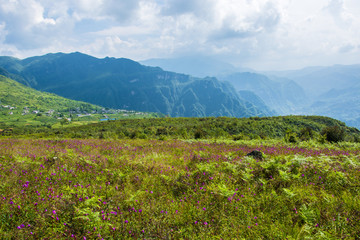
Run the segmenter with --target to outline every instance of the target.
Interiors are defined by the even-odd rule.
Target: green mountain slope
[[[18,81],[25,82],[30,86],[38,90],[51,92],[67,98],[83,101],[111,108],[131,109],[148,112],[158,112],[173,116],[182,116],[186,117],[199,116],[233,116],[237,117],[262,116],[267,115],[251,103],[240,99],[235,90],[214,78],[194,78],[188,75],[164,71],[159,68],[147,67],[128,59],[122,59],[108,58],[100,59],[79,53],[68,54],[58,53],[15,61],[13,58],[0,59],[0,66],[4,68],[11,73],[18,76]]]
[[[128,117],[130,112],[110,109],[103,109],[102,107],[87,103],[68,99],[49,93],[41,92],[26,86],[0,74],[0,128],[24,126],[26,125],[33,126],[52,126],[61,122],[63,122],[65,118],[68,124],[70,122],[68,121],[85,123],[89,122],[98,121],[106,115],[110,118],[120,118],[126,113]],[[137,113],[139,117],[152,116],[151,114]],[[136,114],[135,112],[131,112],[132,115]],[[1,72],[7,74],[4,70]]]
[[[59,111],[66,111],[66,110],[79,108],[84,109],[91,111],[92,110],[99,109],[100,107],[88,103],[76,101],[68,99],[58,96],[54,94],[42,92],[36,90],[25,86],[11,79],[4,76],[0,75],[0,98],[2,105],[8,105],[15,106],[15,104],[17,108],[22,108],[27,107],[31,109],[35,109],[44,111],[46,110],[53,109]]]

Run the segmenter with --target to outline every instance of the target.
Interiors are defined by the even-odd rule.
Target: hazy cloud
[[[104,11],[101,13],[105,15],[103,16],[111,16],[115,18],[119,23],[126,23],[130,20],[136,20],[138,17],[137,12],[139,9],[139,5],[140,1],[138,0],[105,0],[107,1],[103,1],[102,10]]]
[[[163,58],[198,54],[215,56],[234,63],[257,68],[288,68],[309,65],[358,62],[360,39],[360,2],[356,0],[305,0],[301,1],[287,0],[123,0],[61,0],[57,1],[39,0],[0,0],[0,54],[8,53],[18,57],[23,57],[61,51],[65,52],[80,51],[97,56],[127,57],[136,60],[159,57]]]
[[[206,0],[202,1],[198,0],[165,0],[162,4],[162,9],[161,14],[167,16],[175,16],[185,14],[189,14],[189,13],[197,15],[201,13],[202,12],[207,11],[204,9],[210,10],[213,5],[212,1]]]

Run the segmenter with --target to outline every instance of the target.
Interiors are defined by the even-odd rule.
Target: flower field
[[[343,146],[332,144],[315,146],[277,142],[227,141],[220,142],[168,140],[110,140],[88,139],[82,140],[0,139],[0,239],[283,239],[360,239],[360,144],[353,143]],[[263,161],[245,156],[253,150],[260,150],[264,155]]]

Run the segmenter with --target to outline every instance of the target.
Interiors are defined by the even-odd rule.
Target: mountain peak
[[[87,102],[111,108],[126,109],[149,112],[160,112],[167,115],[192,117],[199,116],[228,116],[241,117],[266,115],[262,111],[252,104],[241,100],[234,90],[212,77],[204,78],[194,78],[187,75],[164,71],[158,68],[144,66],[137,62],[124,58],[105,58],[101,59],[77,52],[72,53],[58,53],[24,59],[20,64],[19,71],[13,72],[30,86],[38,90],[50,92],[68,98]],[[193,97],[191,99],[185,98],[190,91]],[[10,68],[2,66],[11,73]]]

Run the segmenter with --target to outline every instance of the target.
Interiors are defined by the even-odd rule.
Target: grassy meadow
[[[313,140],[293,143],[276,140],[205,140],[111,139],[31,139],[1,138],[0,143],[0,234],[3,239],[360,239],[360,144],[355,142],[326,143],[321,144]],[[254,150],[263,152],[263,159],[255,159],[245,155]]]

